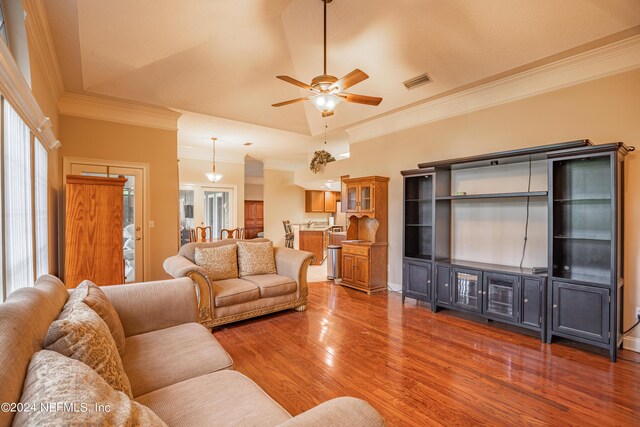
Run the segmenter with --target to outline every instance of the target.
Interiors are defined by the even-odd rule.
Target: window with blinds
[[[48,272],[48,221],[47,150],[36,138],[20,116],[4,98],[2,104],[2,133],[1,137],[2,159],[1,185],[3,197],[2,202],[2,220],[3,236],[0,260],[0,267],[2,272],[1,301],[5,300],[10,293],[22,287],[33,286],[36,277]]]

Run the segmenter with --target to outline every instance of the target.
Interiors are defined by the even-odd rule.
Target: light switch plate
[[[154,228],[155,226],[155,222],[152,220],[150,220],[149,223],[149,228]]]

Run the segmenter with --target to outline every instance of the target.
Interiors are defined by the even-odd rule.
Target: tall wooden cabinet
[[[244,239],[252,239],[257,237],[259,233],[264,231],[264,201],[249,200],[245,200],[244,205],[244,214],[245,218],[244,225]]]
[[[371,177],[353,178],[343,180],[343,186],[342,203],[346,205],[348,221],[346,238],[342,243],[342,284],[349,287],[369,293],[387,289],[388,215],[388,177],[372,176]]]
[[[125,177],[113,178],[73,175],[67,175],[66,180],[65,257],[64,281],[68,288],[74,288],[84,280],[90,280],[98,285],[124,284],[123,232],[123,188],[126,181]]]

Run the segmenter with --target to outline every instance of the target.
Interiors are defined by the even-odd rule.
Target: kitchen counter
[[[299,227],[299,249],[305,251],[312,252],[315,256],[315,260],[311,265],[318,265],[322,264],[327,254],[327,249],[329,242],[329,232],[330,226],[317,227],[308,227],[306,224]]]

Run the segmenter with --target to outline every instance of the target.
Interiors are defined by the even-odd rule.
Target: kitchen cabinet
[[[387,244],[359,243],[343,243],[342,248],[342,285],[366,292],[370,293],[387,289]]]
[[[346,200],[346,212],[351,213],[371,213],[375,212],[375,206],[376,198],[374,197],[375,183],[375,179],[366,178],[361,179],[349,180],[346,184],[346,195],[342,198]]]
[[[305,213],[335,213],[337,209],[337,192],[312,190],[305,190]]]
[[[299,249],[305,251],[313,253],[315,257],[315,259],[312,265],[321,265],[326,257],[327,253],[327,248],[329,240],[329,233],[328,229],[312,230],[314,229],[301,229],[299,233]]]

